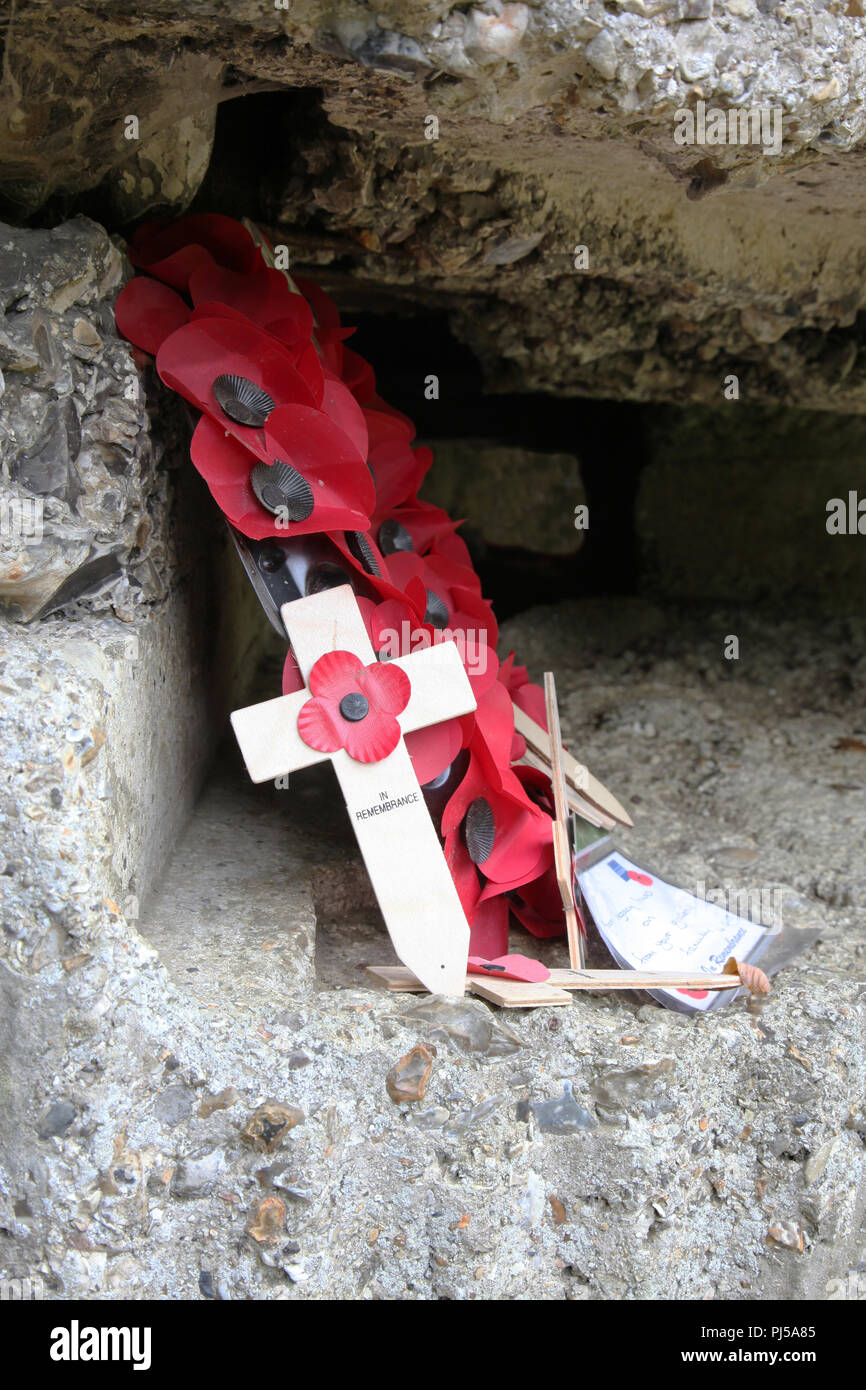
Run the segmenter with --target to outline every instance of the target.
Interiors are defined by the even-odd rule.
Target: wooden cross
[[[344,749],[324,754],[307,745],[297,731],[298,714],[312,693],[306,689],[233,712],[231,719],[250,776],[255,783],[265,782],[331,758],[365,863],[397,956],[431,993],[464,994],[469,943],[469,927],[403,738],[386,758],[369,764],[354,760]],[[352,588],[346,585],[282,605],[281,614],[304,683],[318,658],[328,651],[349,651],[366,665],[376,661]],[[402,735],[471,712],[477,705],[455,643],[446,641],[393,660],[412,682],[409,703],[398,719]]]

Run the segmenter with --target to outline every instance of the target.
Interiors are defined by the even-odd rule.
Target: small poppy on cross
[[[343,585],[284,605],[280,612],[306,688],[232,713],[232,724],[251,778],[258,784],[331,758],[373,887],[398,957],[432,993],[464,994],[469,944],[469,927],[403,738],[406,734],[473,711],[477,705],[455,643],[447,642],[378,664],[352,589]]]

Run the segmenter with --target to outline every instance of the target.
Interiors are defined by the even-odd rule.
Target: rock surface
[[[0,365],[3,377],[0,420],[0,486],[3,510],[0,532],[0,604],[8,617],[25,621],[63,607],[70,612],[84,595],[87,607],[132,623],[137,607],[165,598],[173,578],[184,570],[169,519],[169,474],[164,464],[167,450],[179,460],[182,416],[172,403],[162,402],[159,421],[151,431],[144,386],[127,344],[117,334],[111,306],[130,268],[103,228],[85,218],[76,218],[47,231],[26,231],[0,225]]]
[[[481,440],[437,440],[433,441],[434,463],[422,489],[424,498],[444,508],[454,518],[466,518],[463,535],[467,530],[489,545],[523,548],[540,554],[573,555],[578,551],[585,532],[575,527],[577,508],[586,504],[578,459],[572,454],[544,453]]]
[[[590,602],[537,610],[507,625],[504,636],[536,670],[556,668],[566,737],[635,810],[629,852],[686,886],[778,887],[789,922],[821,929],[821,942],[783,971],[759,1009],[742,1000],[697,1021],[666,1012],[640,996],[582,996],[568,1009],[500,1014],[483,1003],[390,995],[370,988],[359,966],[391,959],[328,770],[292,777],[290,789],[252,788],[228,747],[155,898],[135,924],[108,912],[93,923],[84,952],[73,942],[35,958],[29,945],[46,931],[31,914],[5,937],[3,969],[2,1246],[3,1271],[42,1273],[51,1297],[440,1299],[836,1298],[857,1287],[855,1268],[864,1259],[864,1019],[861,992],[866,886],[862,868],[866,789],[856,749],[833,751],[838,738],[862,733],[864,671],[848,624],[756,614],[740,623],[740,662],[722,658],[725,615],[705,608],[684,613],[640,603]],[[396,1060],[421,1045],[437,1051],[425,1098],[395,1106],[384,1083]],[[243,1140],[252,1115],[266,1105],[304,1114],[268,1154]],[[277,687],[277,663],[262,672],[261,695]]]
[[[250,0],[158,0],[145,15],[80,0],[72,23],[60,25],[48,0],[33,0],[8,20],[0,163],[7,215],[55,218],[73,205],[110,220],[182,210],[196,193],[211,208],[270,219],[298,268],[312,268],[348,307],[426,305],[447,311],[458,334],[474,348],[494,389],[717,402],[729,373],[738,374],[744,398],[861,413],[866,407],[866,366],[856,321],[864,306],[863,159],[866,47],[860,1],[646,0],[552,0],[464,7],[401,0],[374,11],[360,1],[295,0],[287,9]],[[735,143],[677,143],[684,110],[696,115],[701,101],[708,110],[781,122],[781,144],[749,131]],[[217,107],[216,166],[201,182]]]

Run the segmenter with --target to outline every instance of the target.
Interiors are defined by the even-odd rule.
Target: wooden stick
[[[735,990],[743,987],[743,981],[733,974],[717,973],[648,971],[619,969],[551,969],[549,979],[543,982],[543,987],[558,991],[587,991],[671,989],[695,989],[715,991]],[[368,966],[365,973],[394,992],[425,992],[425,987],[405,966]],[[522,983],[515,981],[495,980],[487,976],[467,975],[466,987],[474,990],[478,981],[485,987]]]
[[[546,710],[551,750],[551,777],[556,817],[553,826],[553,839],[555,870],[565,915],[570,962],[573,969],[582,969],[584,965],[583,943],[574,900],[572,859],[568,835],[568,811],[565,776],[561,755],[562,751],[561,733],[554,678],[552,672],[546,672],[544,678]]]
[[[741,988],[744,983],[739,977],[732,974],[704,974],[698,971],[688,972],[647,971],[622,969],[589,969],[577,970],[551,969],[549,979],[546,983],[557,988],[574,991],[585,990],[661,989],[665,988],[719,991]]]
[[[584,765],[579,763],[564,749],[560,754],[568,785],[606,814],[627,827],[632,827],[633,823],[631,817],[618,801]],[[515,730],[525,738],[530,751],[540,757],[549,765],[551,760],[551,736],[519,707],[514,705]]]
[[[608,831],[614,829],[617,822],[602,811],[590,801],[567,785],[566,792],[568,806],[592,825]],[[528,748],[526,754],[518,761],[522,764],[543,772],[549,777],[551,776],[551,765],[549,761]]]

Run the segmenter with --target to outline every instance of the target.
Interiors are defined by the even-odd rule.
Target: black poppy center
[[[349,722],[358,722],[365,718],[369,711],[369,703],[366,697],[360,692],[350,692],[342,698],[339,706],[341,715]]]
[[[411,535],[399,522],[392,520],[387,520],[381,524],[378,534],[379,549],[386,555],[399,552],[412,552],[414,547]]]
[[[270,413],[274,408],[274,402],[267,392],[248,379],[234,374],[222,374],[215,379],[212,385],[214,396],[225,413],[239,424],[261,429]]]
[[[448,609],[443,599],[432,590],[428,588],[426,592],[427,598],[427,606],[425,614],[425,621],[437,629],[442,629],[448,626]]]

